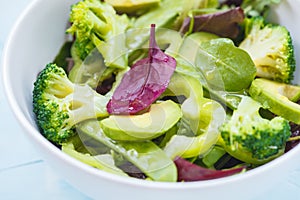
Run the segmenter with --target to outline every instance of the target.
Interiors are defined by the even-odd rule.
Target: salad
[[[92,167],[114,174],[153,181],[176,182],[200,181],[225,177],[243,173],[269,162],[284,154],[299,143],[300,105],[300,86],[293,84],[294,73],[296,66],[293,42],[288,28],[268,21],[268,12],[279,0],[260,1],[240,0],[183,0],[144,0],[138,1],[118,0],[80,0],[70,8],[69,24],[65,32],[69,36],[55,58],[47,63],[34,82],[33,93],[33,109],[41,134],[65,153]]]

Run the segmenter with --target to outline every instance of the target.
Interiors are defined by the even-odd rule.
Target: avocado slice
[[[200,117],[200,109],[202,105],[203,93],[203,89],[201,84],[198,80],[191,76],[185,75],[175,72],[172,76],[170,81],[168,87],[163,95],[166,96],[183,96],[186,98],[182,104],[181,109],[183,116],[184,120],[189,123],[190,127],[195,134],[199,134],[202,128],[206,127],[210,119],[205,117]]]
[[[116,11],[123,13],[127,13],[131,14],[136,13],[141,11],[150,9],[156,6],[158,6],[161,0],[137,0],[139,1],[133,0],[105,0],[105,2],[113,6]]]
[[[264,108],[268,109],[275,114],[284,117],[284,118],[297,124],[300,124],[300,105],[294,102],[300,99],[300,86],[292,85],[284,83],[281,83],[261,78],[256,78],[252,83],[249,90],[249,93],[251,97],[261,103],[264,107]]]
[[[219,103],[209,99],[203,97],[203,89],[202,85],[199,80],[191,76],[186,75],[176,72],[175,72],[172,77],[169,84],[167,89],[163,95],[166,96],[184,96],[186,99],[182,102],[181,108],[183,116],[182,117],[189,125],[194,134],[197,135],[204,133],[209,125],[213,117],[214,110],[220,107]]]
[[[164,151],[171,159],[175,159],[177,155],[183,158],[192,158],[198,156],[202,156],[206,154],[217,142],[219,138],[219,126],[224,123],[226,117],[226,113],[224,109],[220,104],[213,100],[205,98],[203,98],[200,110],[206,112],[202,112],[197,116],[200,118],[205,118],[200,121],[207,120],[208,125],[205,123],[206,127],[202,131],[204,133],[192,137],[184,135],[177,134],[172,136],[168,143],[164,146]]]
[[[152,104],[149,111],[139,115],[111,115],[107,118],[100,121],[100,125],[104,132],[107,136],[114,140],[121,141],[142,141],[152,139],[157,137],[163,134],[174,126],[178,122],[182,115],[179,105],[174,102],[170,100],[168,100],[153,104]]]
[[[181,120],[188,124],[194,136],[186,135],[179,130],[179,134],[174,134],[164,147],[164,151],[172,160],[177,156],[185,158],[191,158],[196,156],[203,155],[208,152],[217,141],[219,137],[218,127],[225,121],[226,113],[223,107],[216,101],[203,97],[203,90],[202,85],[199,80],[191,76],[185,75],[175,72],[172,77],[167,89],[163,95],[168,96],[178,96],[182,95],[186,98],[183,102],[181,108],[183,115]]]

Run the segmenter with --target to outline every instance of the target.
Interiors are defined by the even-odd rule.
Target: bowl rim
[[[2,70],[2,81],[4,88],[4,93],[11,110],[18,124],[23,128],[23,132],[27,132],[33,140],[46,149],[50,153],[62,160],[64,160],[67,165],[74,167],[94,176],[122,184],[131,185],[135,187],[152,188],[156,188],[162,190],[180,190],[205,188],[222,186],[222,185],[230,183],[243,181],[252,177],[256,177],[274,167],[279,167],[283,165],[285,161],[291,159],[296,156],[300,150],[300,144],[285,154],[261,166],[241,174],[238,174],[227,177],[210,180],[190,182],[160,182],[150,181],[133,178],[124,177],[100,170],[89,166],[65,154],[58,148],[41,135],[38,130],[33,126],[30,123],[22,112],[14,95],[10,91],[12,87],[8,74],[9,74],[9,61],[11,58],[13,53],[11,47],[14,42],[14,38],[16,37],[16,31],[20,25],[25,20],[27,15],[37,6],[42,3],[42,0],[32,0],[25,8],[17,18],[5,41],[1,60]]]

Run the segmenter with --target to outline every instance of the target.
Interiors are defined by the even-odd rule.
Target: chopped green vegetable
[[[220,127],[221,135],[220,142],[226,151],[234,157],[244,162],[252,164],[263,164],[283,154],[284,153],[285,145],[291,134],[289,123],[287,120],[281,117],[276,117],[270,120],[262,118],[259,113],[259,109],[263,106],[262,105],[248,96],[244,96],[237,109],[233,111],[232,117]]]
[[[246,38],[240,43],[239,47],[247,51],[253,60],[257,69],[257,76],[274,80],[281,82],[290,83],[293,78],[293,74],[295,70],[295,59],[294,50],[291,37],[289,31],[283,26],[271,24],[266,23],[262,17],[256,17],[247,20],[246,23]]]
[[[244,10],[247,16],[253,17],[260,16],[266,17],[268,15],[268,11],[269,11],[271,6],[274,5],[278,4],[282,1],[280,0],[243,0],[241,6]]]
[[[129,20],[127,15],[117,15],[115,11],[112,6],[104,2],[97,0],[83,0],[72,6],[70,16],[70,21],[72,25],[67,31],[67,32],[75,35],[76,37],[75,47],[77,50],[79,57],[83,60],[89,55],[94,48],[97,48],[104,58],[106,65],[119,68],[123,68],[127,66],[127,50],[125,42],[125,37],[124,33],[129,25]]]
[[[173,182],[177,180],[177,173],[175,165],[171,159],[164,153],[162,149],[150,141],[138,142],[127,142],[115,141],[105,135],[100,127],[98,120],[89,120],[79,124],[77,128],[80,134],[88,135],[93,138],[97,141],[105,145],[123,156],[129,161],[139,168],[139,169],[153,180],[156,181],[166,181]]]
[[[187,2],[186,1],[178,0],[165,0],[161,2],[161,4],[157,7],[155,7],[148,12],[137,18],[135,22],[134,23],[134,27],[137,28],[142,28],[149,27],[151,23],[152,24],[157,24],[155,25],[159,28],[170,28],[174,29],[176,20],[182,15],[187,14],[188,10],[194,7],[195,3],[196,0],[191,0]]]
[[[182,115],[180,108],[176,103],[170,100],[166,100],[168,101],[164,101],[152,104],[147,112],[141,114],[131,115],[111,115],[107,118],[100,121],[100,124],[105,134],[109,137],[115,140],[122,141],[143,141],[152,139],[156,138],[162,135],[174,126],[180,119]]]
[[[124,13],[136,15],[140,15],[144,13],[150,9],[157,6],[161,3],[161,0],[120,0],[104,0],[109,4],[110,4],[114,7],[116,11],[120,13]]]
[[[68,78],[64,70],[55,64],[50,63],[42,70],[34,84],[33,95],[33,112],[35,113],[37,122],[42,131],[43,134],[46,138],[55,143],[60,144],[67,142],[70,138],[76,134],[74,129],[76,124],[87,119],[99,117],[104,117],[108,115],[106,108],[107,98],[97,93],[87,85],[81,85],[73,84]]]
[[[84,163],[91,166],[107,172],[123,176],[128,176],[127,174],[117,167],[115,165],[112,155],[108,154],[102,154],[93,156],[88,153],[83,153],[76,150],[73,143],[71,142],[69,142],[62,145],[62,151],[67,154]]]
[[[185,158],[189,158],[197,156],[202,156],[210,150],[216,143],[219,137],[219,132],[218,128],[221,126],[225,119],[225,112],[222,106],[216,102],[212,100],[203,98],[200,105],[198,103],[200,113],[197,118],[200,122],[199,124],[202,133],[198,132],[198,136],[187,136],[179,129],[176,135],[172,136],[170,140],[166,145],[164,149],[167,155],[173,159],[178,156]],[[191,126],[195,126],[194,124],[190,125]],[[203,125],[203,120],[205,122]],[[192,109],[192,107],[189,108]]]
[[[180,73],[174,73],[171,79],[167,89],[163,95],[168,96],[179,96],[183,95],[186,99],[184,101],[181,106],[183,117],[182,117],[188,124],[193,133],[197,135],[204,132],[203,131],[208,125],[211,119],[210,111],[207,112],[203,111],[204,106],[206,101],[203,97],[203,91],[201,83],[193,77],[179,74]]]
[[[280,83],[273,81],[265,79],[260,78],[253,81],[249,90],[250,96],[262,104],[264,108],[268,109],[277,115],[284,117],[284,118],[293,122],[300,125],[300,105],[292,101],[298,101],[299,97],[299,92],[300,86],[290,85],[291,84]]]
[[[205,155],[202,159],[202,161],[205,165],[206,167],[210,168],[214,168],[214,166],[219,159],[226,154],[226,152],[223,147],[218,146],[214,146],[209,153]]]

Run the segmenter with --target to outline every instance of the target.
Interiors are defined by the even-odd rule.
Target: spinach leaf
[[[229,91],[240,91],[249,87],[256,74],[256,68],[251,58],[248,53],[241,49],[235,46],[231,39],[223,38],[219,38],[206,41],[201,43],[196,57],[195,66],[200,69],[204,76],[209,86],[214,89]]]

